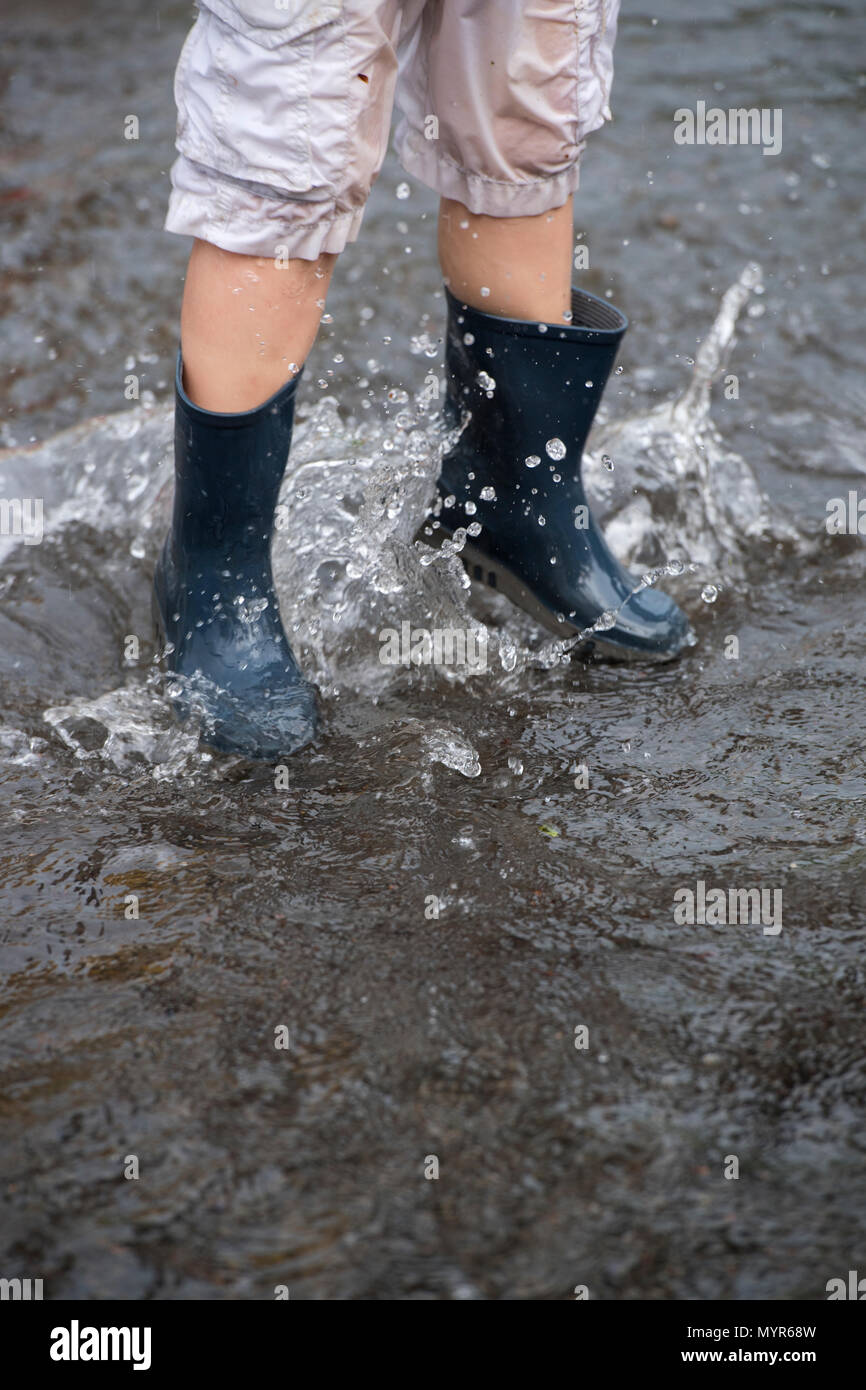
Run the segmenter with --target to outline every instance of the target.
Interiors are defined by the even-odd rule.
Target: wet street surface
[[[172,70],[190,15],[187,5],[36,0],[7,20],[0,79],[0,190],[5,307],[0,342],[0,496],[44,499],[42,543],[0,535],[0,965],[0,1275],[42,1278],[49,1299],[271,1299],[282,1284],[294,1299],[570,1299],[579,1284],[595,1299],[824,1299],[827,1281],[865,1263],[863,924],[866,898],[866,621],[863,537],[826,534],[827,501],[864,488],[863,185],[859,6],[758,3],[685,18],[673,0],[635,0],[620,21],[611,124],[591,138],[576,199],[576,241],[589,247],[579,284],[623,307],[631,322],[586,468],[612,543],[636,572],[678,559],[684,573],[661,583],[685,607],[699,640],[680,660],[661,668],[572,659],[502,600],[467,590],[455,557],[428,559],[412,541],[435,479],[443,436],[423,385],[441,372],[444,306],[435,256],[436,199],[388,158],[358,241],[339,263],[324,328],[308,367],[273,559],[287,630],[300,662],[321,691],[322,736],[281,770],[211,753],[175,721],[153,658],[149,583],[171,496],[171,382],[187,244],[161,231],[173,141]],[[701,101],[784,110],[783,148],[676,146],[672,113]],[[485,624],[488,668],[471,675],[380,663],[381,630]],[[781,893],[781,922],[678,922],[675,904],[699,886]],[[127,115],[139,116],[140,140],[123,140]]]

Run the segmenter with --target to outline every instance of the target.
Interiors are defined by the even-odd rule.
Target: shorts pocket
[[[267,48],[274,48],[294,38],[301,37],[338,18],[343,10],[343,0],[203,0],[204,4],[228,24]]]
[[[260,184],[287,193],[308,191],[314,186],[310,132],[310,99],[316,32],[340,17],[344,0],[284,0],[282,7],[274,0],[200,0],[198,18],[183,48],[174,86],[178,110],[177,149],[187,158],[243,182]]]

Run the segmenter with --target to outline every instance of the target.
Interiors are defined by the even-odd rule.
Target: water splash
[[[421,742],[422,752],[430,763],[438,762],[468,778],[475,778],[481,774],[481,765],[478,752],[461,731],[445,726],[437,726],[423,734]]]
[[[734,344],[737,321],[752,293],[761,287],[761,268],[753,263],[746,266],[736,282],[724,293],[716,319],[699,347],[689,385],[679,396],[643,413],[600,426],[585,459],[585,477],[612,548],[624,563],[656,567],[677,556],[694,564],[709,578],[742,579],[748,543],[757,539],[799,541],[799,536],[762,492],[748,463],[725,445],[710,416],[711,387],[724,370]],[[617,459],[616,473],[604,467],[605,457]]]
[[[209,761],[209,755],[198,751],[198,730],[181,728],[173,719],[168,702],[160,698],[154,683],[148,683],[108,691],[92,700],[78,699],[68,704],[48,708],[42,717],[79,761],[100,761],[123,773],[148,772],[158,781],[170,781],[191,772],[204,761]]]
[[[40,444],[0,451],[0,496],[39,496],[43,502],[45,535],[57,532],[74,522],[83,522],[106,532],[126,534],[126,545],[132,553],[155,552],[157,541],[150,531],[168,515],[172,452],[173,420],[172,410],[164,406],[137,408],[84,421]],[[0,560],[19,543],[14,536],[0,535]]]
[[[487,681],[512,680],[529,666],[549,668],[568,659],[583,637],[604,633],[608,618],[566,643],[541,637],[532,622],[495,595],[474,596],[459,558],[459,540],[436,551],[414,542],[417,525],[434,494],[440,459],[455,435],[442,424],[440,405],[443,383],[430,372],[413,400],[403,389],[387,391],[362,421],[345,417],[333,397],[300,406],[289,469],[281,493],[273,551],[275,578],[286,629],[303,667],[328,698],[348,689],[370,695],[402,683],[454,682],[467,678],[458,667],[394,668],[378,662],[381,632],[407,621],[415,628],[487,628]],[[644,571],[636,587],[674,576],[673,563],[691,577],[684,605],[701,611],[700,587],[741,581],[752,540],[799,539],[762,493],[747,462],[725,446],[710,417],[710,390],[732,351],[738,317],[760,282],[760,269],[752,264],[729,289],[698,353],[689,385],[678,397],[647,411],[599,427],[587,458],[587,479],[612,546],[624,561]],[[5,496],[43,496],[47,540],[82,521],[123,553],[152,563],[167,522],[171,496],[171,407],[137,408],[83,423],[36,447],[0,452],[0,488]],[[174,725],[161,725],[154,691],[127,685],[102,697],[54,707],[45,715],[59,737],[81,757],[96,738],[103,759],[128,767],[141,757],[158,767],[184,759],[187,749],[173,743]],[[14,537],[2,538],[6,550],[18,543]]]
[[[469,581],[455,555],[435,555],[436,565],[422,563],[432,552],[415,544],[413,534],[433,499],[442,453],[449,447],[455,432],[444,427],[439,411],[419,397],[408,409],[403,402],[397,415],[363,422],[341,422],[334,400],[324,400],[299,421],[293,448],[294,467],[288,473],[281,496],[286,528],[273,545],[274,571],[285,626],[302,666],[327,696],[347,687],[371,693],[394,683],[396,671],[379,663],[380,633],[408,621],[413,628],[471,628],[479,626],[467,607]],[[414,668],[412,679],[463,679],[459,668]]]

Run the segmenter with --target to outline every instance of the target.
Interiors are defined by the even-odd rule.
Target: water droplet
[[[539,515],[538,519],[538,523],[541,527],[546,525],[546,519],[543,515]]]
[[[554,437],[547,441],[545,446],[546,452],[550,458],[558,461],[564,458],[567,452],[566,447],[562,440],[557,437]]]
[[[602,454],[601,461],[604,467],[609,471],[613,471],[614,467],[614,462],[610,456],[606,454]]]
[[[463,735],[458,731],[445,728],[437,728],[424,735],[422,742],[422,748],[429,762],[437,762],[468,777],[476,777],[482,772],[478,753]],[[468,849],[474,848],[475,843],[472,837],[464,832],[453,839],[452,843]]]
[[[541,333],[546,333],[548,330],[548,324],[539,322],[538,327],[538,331]]]
[[[506,762],[510,770],[517,776],[523,775],[524,767],[522,762],[518,757],[511,755]]]
[[[701,598],[704,602],[709,604],[715,602],[719,595],[719,591],[718,587],[712,584],[707,584],[701,591]]]
[[[601,631],[609,630],[615,626],[617,621],[617,613],[613,610],[605,610],[592,625],[592,630]]]
[[[409,198],[411,191],[410,185],[406,182],[402,182],[397,185],[395,191],[396,197],[401,200],[404,200]]]
[[[682,574],[685,568],[684,564],[681,560],[674,558],[667,563],[665,567],[665,573],[670,576],[676,576]]]
[[[645,572],[641,577],[639,584],[640,589],[654,586],[666,571],[662,568],[654,568]]]
[[[475,537],[481,534],[482,528],[479,522],[472,522],[466,529],[468,535]]]
[[[435,357],[438,353],[438,345],[430,336],[426,331],[421,334],[414,336],[410,339],[410,351],[415,355],[422,353],[428,357]]]
[[[470,346],[474,344],[475,338],[473,334],[468,332],[463,335],[463,341],[465,345]]]
[[[495,379],[490,376],[487,372],[482,370],[477,373],[476,380],[478,385],[484,390],[489,391],[494,391],[496,384]]]
[[[489,287],[483,286],[480,289],[481,297],[489,297],[490,293]]]
[[[481,499],[487,501],[492,501],[496,499],[495,489],[491,486],[486,486],[481,489],[480,496]]]
[[[467,501],[464,505],[464,509],[467,515],[473,515],[477,512],[477,507],[474,501]]]
[[[595,383],[591,380],[587,380],[585,383],[585,387],[588,388],[592,388],[594,384]]]
[[[614,375],[621,375],[624,369],[622,365],[620,365],[615,368]]]
[[[537,467],[541,462],[540,456],[533,454],[526,457],[525,462],[526,467],[531,468]]]

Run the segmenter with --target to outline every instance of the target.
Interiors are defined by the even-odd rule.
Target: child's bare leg
[[[567,321],[571,300],[571,275],[573,228],[571,196],[560,208],[536,216],[498,217],[471,214],[459,201],[441,198],[439,220],[439,254],[443,277],[454,295],[471,306],[494,315],[552,323]]]
[[[225,413],[244,412],[264,402],[291,378],[302,365],[316,337],[336,255],[322,254],[317,261],[294,259],[282,268],[272,259],[228,252],[205,241],[196,239],[188,267],[181,316],[181,334],[185,389],[194,403],[207,410]]]

